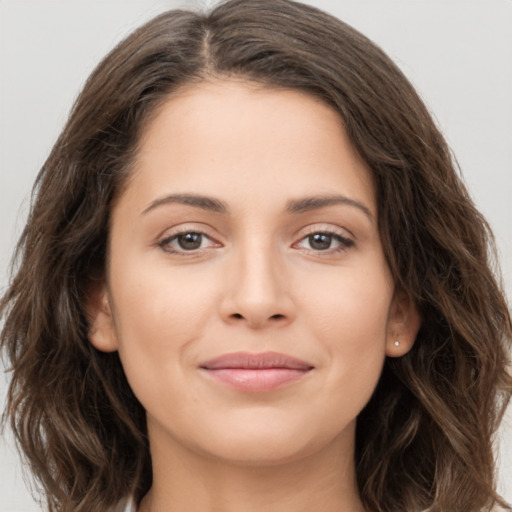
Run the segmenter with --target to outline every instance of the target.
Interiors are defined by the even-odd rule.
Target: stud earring
[[[395,340],[394,343],[395,347],[399,347],[400,346],[400,342],[399,340]]]

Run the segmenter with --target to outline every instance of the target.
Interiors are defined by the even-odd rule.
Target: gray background
[[[512,0],[337,0],[316,0],[308,2],[332,13],[360,30],[379,44],[399,65],[417,88],[433,113],[458,159],[475,202],[488,219],[495,232],[508,296],[512,297],[512,77]],[[70,107],[87,75],[109,49],[135,27],[163,10],[180,6],[208,5],[213,2],[146,0],[0,0],[0,288],[5,290],[9,258],[26,216],[30,191],[34,178],[62,127]],[[23,482],[22,471],[9,434],[5,433],[0,444],[0,512],[30,512],[40,510],[31,497]],[[501,433],[500,470],[500,489],[508,500],[512,502],[512,412],[510,409]],[[6,377],[0,375],[0,408],[5,398]]]

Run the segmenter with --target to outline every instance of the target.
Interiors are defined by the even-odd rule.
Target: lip
[[[275,352],[254,353],[242,352],[225,354],[200,364],[200,369],[213,380],[241,391],[252,392],[264,392],[274,390],[300,380],[314,368],[311,364],[291,356]]]

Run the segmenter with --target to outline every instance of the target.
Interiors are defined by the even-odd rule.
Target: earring
[[[398,339],[394,341],[394,343],[395,347],[399,347],[400,346],[400,342]]]

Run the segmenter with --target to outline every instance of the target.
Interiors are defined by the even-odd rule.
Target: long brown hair
[[[111,205],[123,190],[143,127],[170,93],[190,83],[222,77],[236,77],[272,87],[298,89],[321,99],[338,111],[352,143],[372,173],[377,194],[380,236],[395,283],[413,299],[423,319],[414,347],[405,357],[387,360],[375,393],[358,418],[356,438],[356,469],[360,496],[368,512],[479,511],[504,502],[495,494],[493,438],[512,391],[512,380],[506,368],[512,335],[510,314],[493,270],[493,241],[490,229],[469,198],[443,138],[413,87],[384,53],[368,39],[344,23],[312,7],[286,0],[229,0],[205,14],[176,10],[159,15],[120,43],[93,71],[71,112],[69,120],[37,178],[31,212],[17,248],[14,277],[0,304],[0,312],[5,320],[0,340],[13,368],[6,412],[23,453],[45,494],[50,511],[105,511],[131,492],[138,501],[149,489],[152,478],[144,411],[127,384],[117,353],[99,353],[89,342],[84,303],[93,281],[104,277]]]

